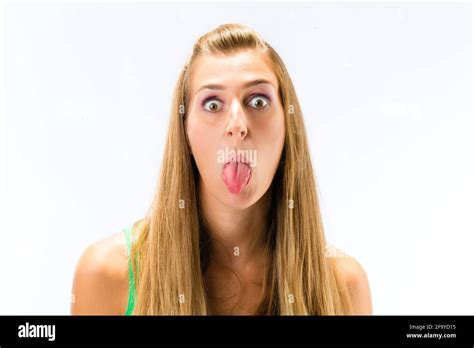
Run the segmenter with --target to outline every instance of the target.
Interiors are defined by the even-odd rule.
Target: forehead
[[[252,50],[242,50],[236,52],[225,54],[222,53],[202,56],[198,57],[194,63],[190,77],[190,88],[192,96],[198,90],[200,86],[208,84],[224,84],[222,85],[236,84],[258,78],[262,78],[268,80],[276,90],[278,87],[278,81],[271,67],[268,57],[263,53]]]

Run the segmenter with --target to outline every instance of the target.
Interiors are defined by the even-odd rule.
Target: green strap
[[[129,293],[127,307],[125,315],[132,315],[134,307],[135,307],[136,291],[133,272],[131,256],[132,242],[132,226],[128,227],[124,229],[128,258],[128,262],[129,284]]]

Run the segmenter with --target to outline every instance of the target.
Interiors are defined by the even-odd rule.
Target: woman
[[[301,111],[291,79],[279,55],[252,29],[238,24],[227,24],[219,27],[198,39],[192,53],[180,75],[175,89],[170,123],[159,181],[154,200],[146,217],[117,234],[91,245],[81,256],[74,274],[72,314],[136,314],[193,315],[226,314],[289,315],[367,314],[372,312],[369,286],[365,271],[356,260],[340,252],[330,253],[324,237],[314,175]]]

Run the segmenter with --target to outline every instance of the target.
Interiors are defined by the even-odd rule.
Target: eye
[[[249,103],[247,104],[256,109],[263,109],[267,107],[269,105],[270,101],[268,97],[261,95],[257,95],[253,97],[252,97],[249,102]]]
[[[206,111],[212,112],[216,112],[220,110],[222,106],[222,102],[217,99],[213,98],[208,98],[203,102],[203,106]]]

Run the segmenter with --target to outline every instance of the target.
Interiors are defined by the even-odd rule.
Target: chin
[[[260,197],[257,194],[252,186],[247,186],[244,190],[237,194],[229,191],[225,185],[222,185],[222,191],[218,193],[219,199],[226,205],[233,208],[238,209],[245,209],[251,206],[257,202]]]

